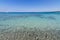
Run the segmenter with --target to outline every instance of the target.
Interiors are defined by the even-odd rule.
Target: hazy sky
[[[23,11],[30,12],[31,11],[35,11],[33,12],[37,11],[41,12],[39,11],[60,11],[60,0],[0,0],[0,11],[4,12],[2,11],[6,12],[4,11],[21,11],[19,12]]]

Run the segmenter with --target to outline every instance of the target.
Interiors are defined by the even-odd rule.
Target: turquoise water
[[[4,13],[1,12],[0,15],[0,29],[1,33],[3,29],[4,32],[6,30],[6,31],[11,30],[17,28],[18,29],[22,27],[32,28],[36,27],[38,30],[38,28],[42,30],[50,30],[51,29],[60,30],[60,16],[59,12],[44,12],[46,13],[42,12],[10,12],[6,13],[2,12]],[[7,30],[5,29],[9,29]]]

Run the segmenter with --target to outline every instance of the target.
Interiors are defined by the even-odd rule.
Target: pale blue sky
[[[14,11],[16,11],[19,12],[17,11],[22,12],[35,12],[48,11],[60,11],[60,0],[0,0],[0,12],[4,12],[9,11],[9,12]]]

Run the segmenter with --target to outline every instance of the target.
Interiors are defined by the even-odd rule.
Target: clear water
[[[27,12],[23,13],[25,12],[15,12],[17,13],[13,12],[9,13],[11,12],[7,13],[1,13],[0,16],[0,30],[5,29],[10,27],[14,28],[12,27],[22,27],[23,26],[28,28],[32,28],[36,27],[41,29],[42,30],[56,29],[58,29],[59,31],[60,27],[60,14],[58,13],[53,13],[55,12],[51,13],[47,12],[48,13],[39,12],[33,13],[35,12],[31,12],[25,13]]]
[[[7,12],[9,13],[4,12],[0,12],[0,40],[56,40],[60,40],[60,12]],[[37,36],[36,37],[36,35],[37,35]],[[36,38],[37,38],[38,39],[36,39]]]

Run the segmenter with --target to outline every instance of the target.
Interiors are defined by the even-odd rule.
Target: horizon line
[[[1,12],[60,12],[60,11],[0,11]]]

